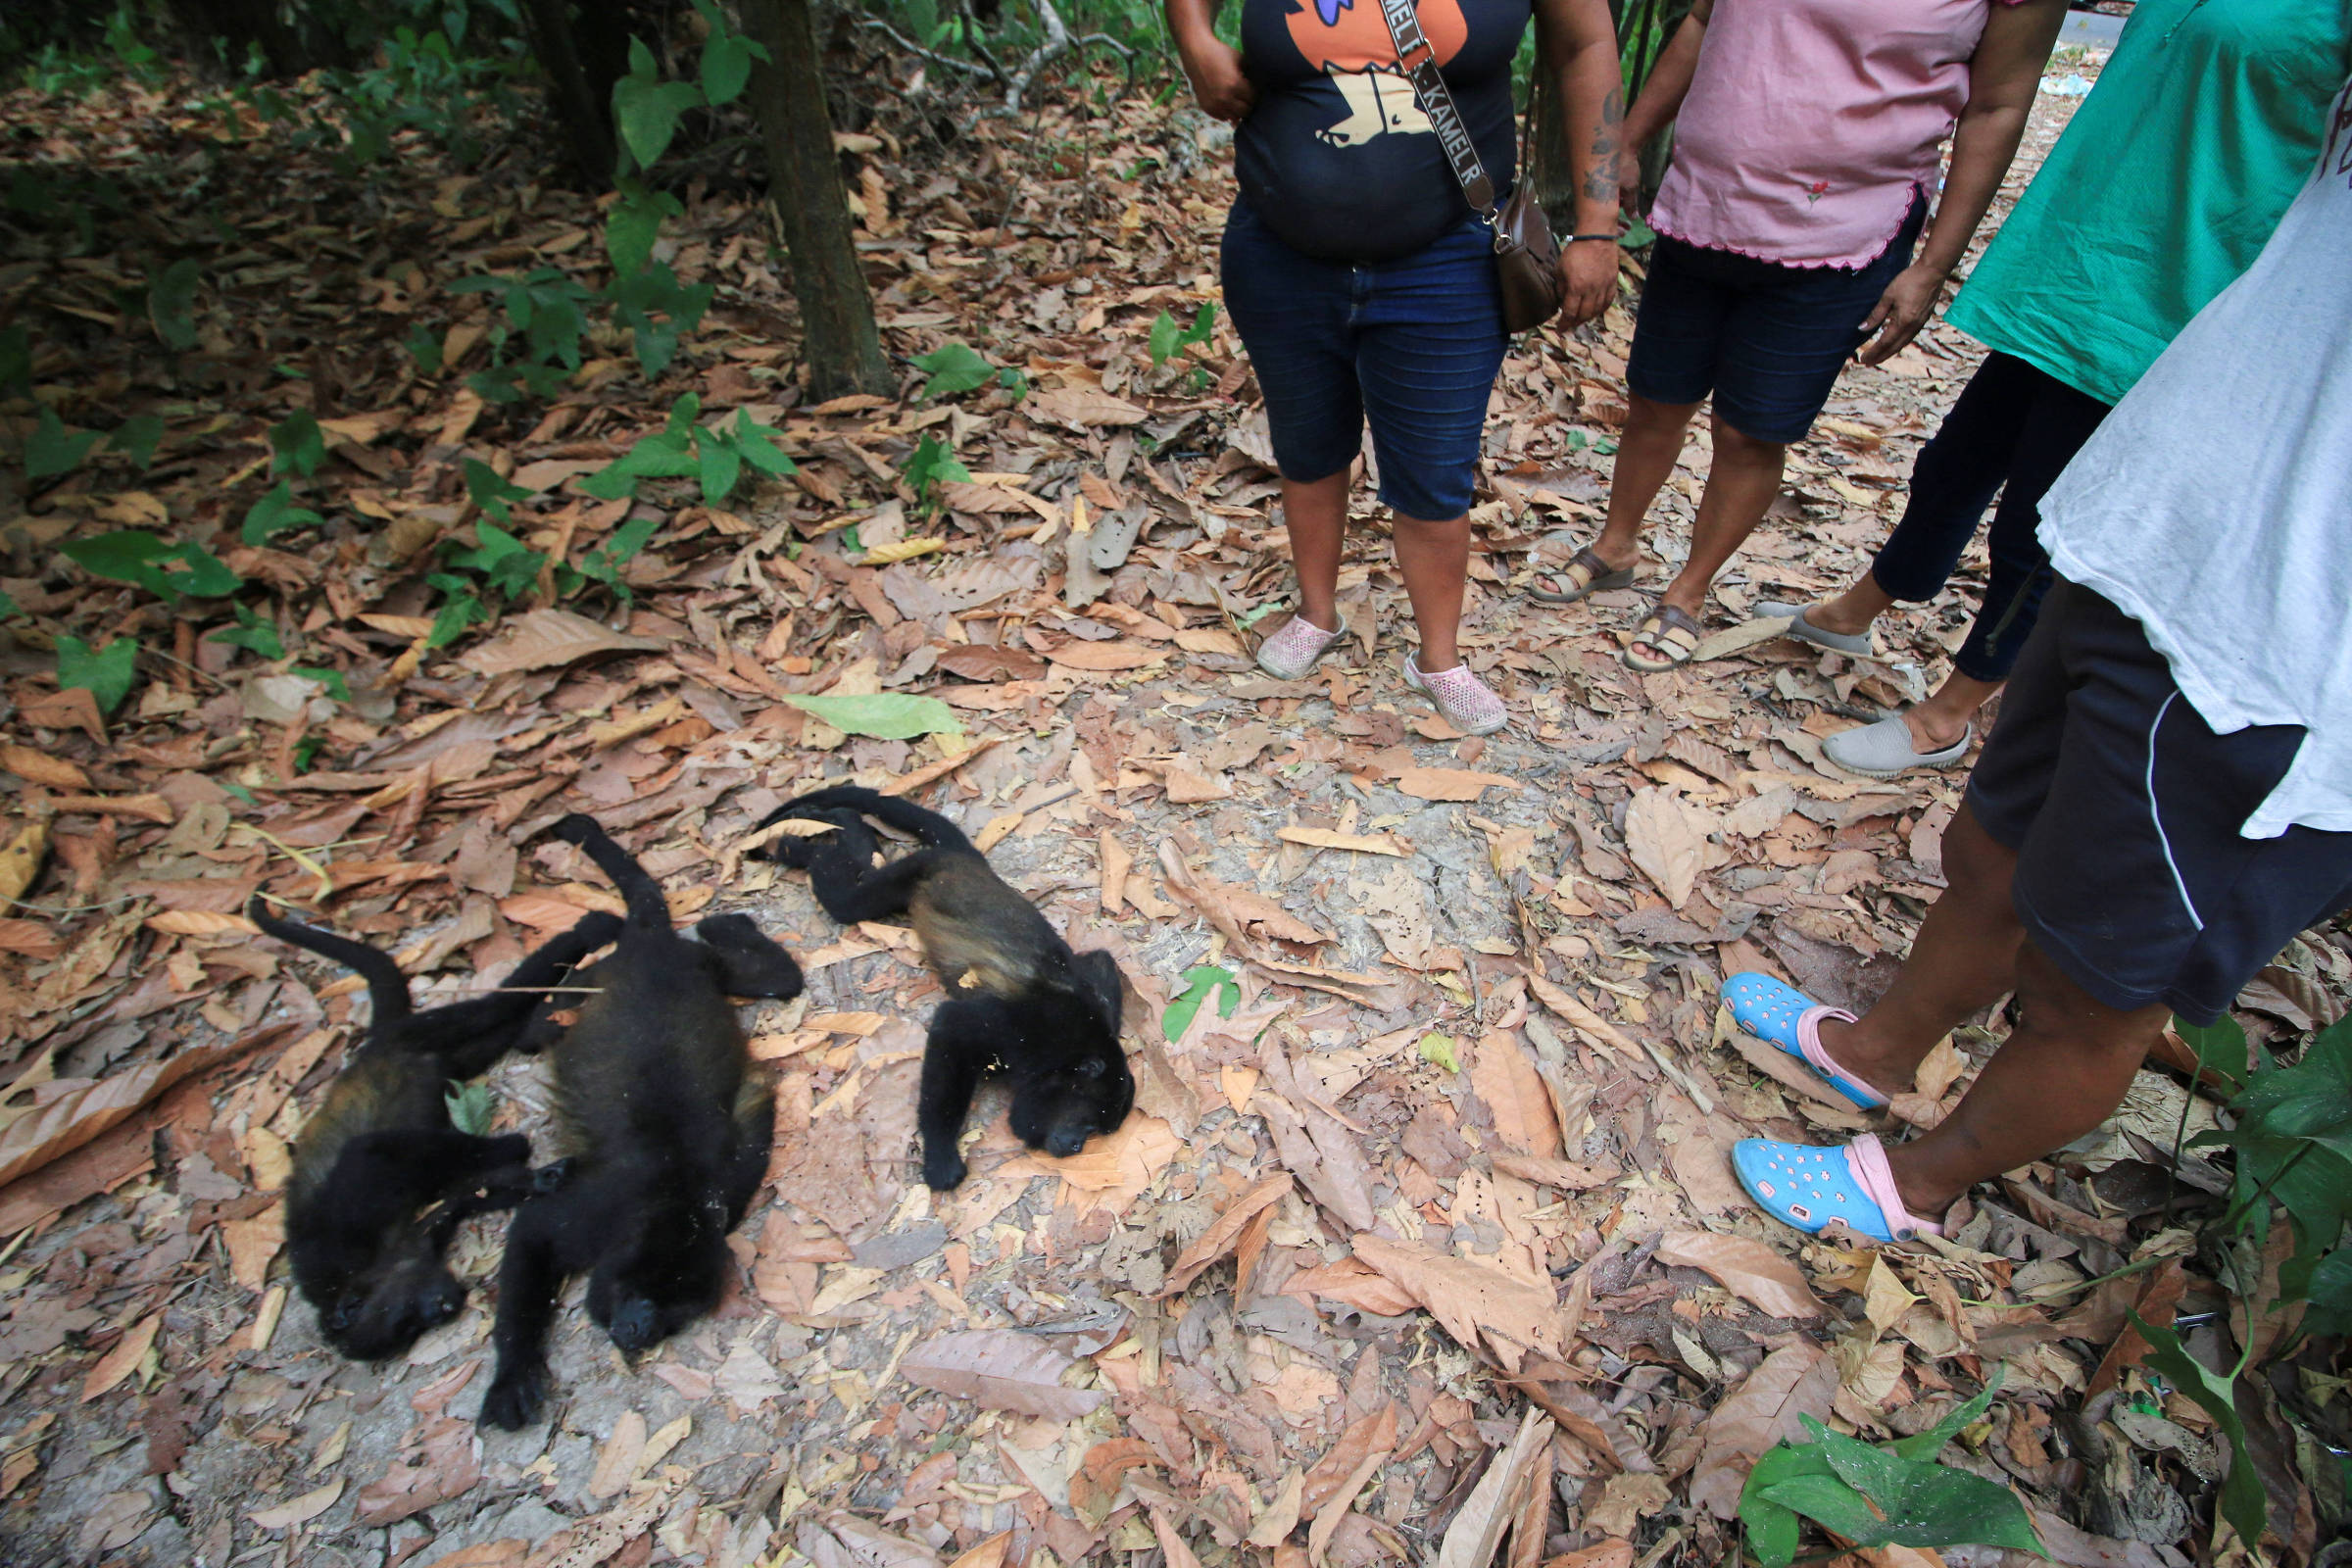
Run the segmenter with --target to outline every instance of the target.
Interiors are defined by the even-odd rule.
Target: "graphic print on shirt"
[[[1326,74],[1348,111],[1342,120],[1316,131],[1317,138],[1331,146],[1353,147],[1385,134],[1434,134],[1434,127],[1401,72],[1396,48],[1377,0],[1299,0],[1285,18],[1290,37],[1310,66]],[[1458,0],[1419,0],[1415,12],[1442,67],[1452,60],[1468,38],[1468,26]]]

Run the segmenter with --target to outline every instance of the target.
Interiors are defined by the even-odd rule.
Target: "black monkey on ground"
[[[770,813],[761,826],[793,817],[830,823],[836,831],[812,837],[785,837],[768,848],[770,858],[810,871],[812,890],[827,913],[842,923],[907,916],[948,994],[929,1026],[918,1106],[925,1182],[936,1191],[956,1188],[967,1171],[956,1145],[980,1076],[998,1070],[1011,1081],[1010,1129],[1028,1147],[1056,1155],[1076,1154],[1090,1136],[1111,1133],[1124,1121],[1134,1100],[1134,1077],[1119,1046],[1124,987],[1114,958],[1100,950],[1076,955],[1028,899],[1004,882],[954,822],[921,807],[863,788],[836,787],[802,797]],[[879,842],[865,816],[918,838],[923,848],[876,868]]]
[[[537,1004],[587,954],[618,937],[622,922],[609,914],[592,914],[522,960],[502,992],[415,1012],[407,981],[390,956],[362,942],[272,916],[257,896],[247,913],[266,933],[354,969],[366,979],[373,1010],[369,1031],[297,1139],[287,1196],[288,1249],[297,1285],[318,1309],[324,1337],[343,1354],[368,1361],[395,1355],[462,1308],[466,1292],[441,1259],[448,1241],[466,1216],[515,1205],[551,1177],[529,1170],[529,1141],[521,1135],[479,1137],[456,1129],[445,1102],[450,1082],[477,1076],[517,1044]]]
[[[628,916],[614,952],[591,972],[596,990],[553,1047],[555,1109],[567,1156],[564,1186],[524,1203],[509,1229],[494,1335],[498,1368],[481,1409],[484,1422],[512,1430],[533,1421],[545,1400],[546,1340],[565,1277],[588,1272],[588,1312],[621,1351],[634,1355],[716,1306],[731,1257],[723,1238],[742,1217],[765,1173],[773,1130],[773,1086],[751,1069],[746,1038],[729,995],[790,999],[803,988],[799,965],[743,914],[718,915],[699,923],[695,942],[675,932],[659,883],[592,819],[575,812],[555,824],[554,835],[582,848],[623,895]]]

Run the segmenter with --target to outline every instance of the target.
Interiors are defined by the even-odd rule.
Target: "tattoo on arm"
[[[1616,197],[1618,187],[1617,171],[1624,107],[1622,88],[1612,87],[1604,98],[1600,118],[1590,148],[1590,161],[1582,192],[1590,200],[1610,201]]]

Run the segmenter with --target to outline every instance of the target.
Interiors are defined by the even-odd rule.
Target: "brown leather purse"
[[[1559,314],[1566,297],[1559,249],[1546,217],[1526,179],[1498,210],[1492,183],[1439,69],[1436,53],[1420,27],[1413,0],[1381,0],[1383,15],[1396,50],[1400,68],[1430,121],[1471,209],[1492,230],[1506,329],[1514,333],[1537,327]]]

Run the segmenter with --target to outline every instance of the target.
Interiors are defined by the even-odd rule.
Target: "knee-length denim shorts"
[[[1343,471],[1359,453],[1367,420],[1375,443],[1382,502],[1405,517],[1446,521],[1466,513],[1472,500],[1489,400],[1507,343],[1490,231],[1474,217],[1420,251],[1388,262],[1357,264],[1307,257],[1279,239],[1246,203],[1236,200],[1221,248],[1224,298],[1264,396],[1274,455],[1283,477],[1306,483]]]

